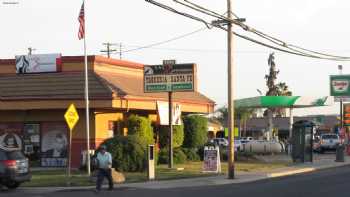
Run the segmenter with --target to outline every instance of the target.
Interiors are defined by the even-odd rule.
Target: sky
[[[233,12],[240,17],[246,18],[246,24],[289,43],[322,52],[345,56],[350,56],[349,38],[350,32],[350,25],[348,25],[350,1],[346,0],[295,0],[291,1],[271,0],[232,0]],[[79,25],[77,20],[82,0],[0,0],[0,22],[1,26],[0,47],[0,58],[14,58],[15,55],[26,54],[28,46],[36,49],[33,53],[62,53],[62,55],[83,55],[83,42],[78,40],[77,34]],[[167,40],[206,27],[199,22],[171,13],[142,0],[86,0],[86,37],[88,54],[102,55],[103,42],[121,43],[124,51]],[[324,60],[317,60],[278,52],[235,37],[234,42],[234,94],[236,99],[257,96],[259,95],[257,88],[266,93],[266,88],[264,76],[268,73],[267,59],[270,52],[275,52],[275,61],[277,68],[280,72],[277,78],[277,82],[285,82],[295,96],[329,96],[329,75],[338,74],[338,65],[343,64],[343,74],[350,73],[349,63]],[[224,31],[217,29],[207,29],[180,39],[150,48],[122,53],[122,59],[147,64],[159,64],[165,59],[174,59],[179,63],[196,63],[198,69],[199,91],[215,101],[219,107],[227,103],[227,35]],[[295,110],[295,115],[328,114],[334,114],[339,112],[339,104],[328,107]],[[226,0],[191,0],[218,13],[226,13]],[[189,13],[195,13],[178,5],[171,0],[157,0]],[[234,30],[245,35],[251,35],[235,26]],[[119,54],[113,54],[112,58],[119,58]]]

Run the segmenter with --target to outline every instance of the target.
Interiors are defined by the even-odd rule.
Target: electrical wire
[[[326,56],[329,57],[324,59],[341,59],[350,60],[350,57],[339,56],[323,53],[318,52],[313,50],[309,50],[295,45],[288,44],[285,42],[281,40],[268,35],[249,26],[243,23],[238,20],[232,20],[228,18],[201,6],[197,4],[191,2],[187,0],[182,0],[187,3],[189,4],[182,3],[177,0],[173,0],[178,3],[194,10],[210,16],[217,15],[213,17],[215,17],[222,20],[226,20],[235,24],[238,25],[245,30],[253,33],[275,44],[293,51],[296,52],[301,53],[307,56],[312,57],[318,57],[316,56],[305,53],[305,51],[307,52],[314,53],[318,55]]]
[[[202,28],[198,29],[194,31],[178,36],[175,37],[167,40],[158,42],[151,44],[143,46],[138,47],[133,49],[122,51],[122,53],[125,53],[134,51],[152,47],[164,44],[177,40],[181,39],[185,37],[189,36],[202,31],[207,30],[207,28]]]
[[[349,61],[346,59],[340,58],[326,57],[322,57],[314,55],[312,55],[299,51],[295,49],[292,49],[284,44],[280,44],[277,42],[273,42],[276,44],[280,46],[288,49],[288,50],[278,47],[270,45],[243,35],[239,34],[235,32],[231,32],[235,35],[246,40],[250,41],[263,46],[283,52],[301,56],[313,58],[330,60],[337,61]],[[210,25],[223,30],[227,31],[228,30],[219,25],[210,23],[206,21],[205,20],[192,15],[178,11],[175,9],[171,7],[153,0],[145,0],[145,1],[153,4],[164,9],[168,10],[172,12],[201,22],[205,24],[207,25],[205,26],[210,26]],[[238,21],[232,20],[236,23],[242,24]],[[187,7],[194,7],[192,6],[184,5]],[[249,27],[243,24],[242,26],[244,26]],[[228,19],[229,22],[232,19]],[[272,37],[271,40],[273,40]],[[246,29],[248,28],[243,28]]]

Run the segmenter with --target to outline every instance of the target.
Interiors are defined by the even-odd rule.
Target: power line
[[[275,43],[278,47],[262,42],[244,35],[239,34],[235,32],[231,32],[235,35],[239,37],[252,42],[272,49],[291,54],[296,55],[313,58],[329,60],[338,61],[348,61],[350,57],[344,57],[331,55],[327,54],[322,56],[327,56],[325,57],[319,56],[320,54],[317,55],[309,54],[302,50],[302,51],[289,47],[286,43],[280,40],[268,35],[258,31],[244,24],[239,20],[233,20],[226,18],[221,23],[227,24],[227,22],[231,22],[242,27],[244,30],[248,31],[248,30],[265,39],[269,38],[270,43],[272,40],[274,45]],[[220,23],[211,23],[204,20],[198,17],[185,13],[179,11],[169,6],[160,3],[153,0],[146,0],[146,1],[155,5],[162,8],[175,13],[198,21],[202,23],[205,23],[208,28],[213,26],[220,29],[227,31],[227,29],[223,27]],[[194,8],[193,4],[189,5],[182,3],[181,4],[189,8],[193,9],[197,11],[211,16],[214,15],[219,15],[215,18],[221,19],[223,16],[216,13],[215,12],[210,14],[209,15],[207,11],[198,9],[202,6],[197,6],[197,8]],[[175,1],[178,2],[180,1]],[[188,2],[190,1],[185,1]]]
[[[177,36],[173,38],[162,41],[147,45],[143,46],[128,50],[123,51],[123,53],[131,52],[134,51],[143,49],[147,48],[151,48],[151,47],[160,45],[164,44],[177,40],[184,38],[199,32],[206,30],[208,28],[201,28],[199,29],[198,29],[194,31],[181,35]]]
[[[224,17],[224,20],[227,20],[241,27],[245,30],[253,33],[269,41],[282,47],[284,47],[296,52],[302,53],[307,56],[314,57],[314,55],[309,55],[305,53],[305,51],[319,55],[331,57],[332,58],[327,58],[325,59],[330,59],[334,58],[339,59],[350,59],[350,57],[338,56],[319,52],[312,50],[305,49],[305,48],[294,45],[288,44],[285,42],[281,40],[264,33],[249,26],[243,23],[239,20],[230,20],[226,17],[212,11],[201,6],[197,4],[191,2],[187,0],[182,0],[184,1],[191,5],[187,5],[181,2],[181,4],[192,9],[205,14],[212,16],[211,12],[212,13],[216,14],[216,18],[222,19]],[[178,2],[178,0],[173,1]],[[239,18],[237,15],[236,16]]]

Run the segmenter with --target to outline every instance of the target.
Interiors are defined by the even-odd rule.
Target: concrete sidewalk
[[[339,167],[343,166],[350,165],[350,157],[346,156],[345,158],[345,162],[334,162],[335,158],[334,154],[330,155],[316,155],[313,163],[296,164],[291,166],[264,172],[237,172],[234,180],[227,179],[227,175],[223,175],[204,177],[170,180],[158,181],[154,181],[135,183],[131,183],[119,184],[115,185],[115,188],[120,189],[135,189],[139,188],[146,189],[163,189],[170,188],[189,187],[208,186],[230,184],[244,183],[277,177],[280,177],[304,173],[325,169]],[[60,191],[67,191],[95,189],[92,185],[87,187],[61,187],[39,188],[22,188],[22,190],[44,193]]]

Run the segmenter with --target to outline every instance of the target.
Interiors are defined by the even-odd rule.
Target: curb
[[[303,169],[292,170],[283,172],[271,173],[266,176],[269,178],[273,178],[287,176],[299,174],[311,172],[318,170],[319,170],[321,169],[311,168],[301,168]]]
[[[203,185],[201,184],[197,186],[201,186],[208,185],[206,186],[215,185],[236,184],[253,182],[256,181],[270,179],[274,178],[290,176],[300,174],[312,172],[329,169],[340,167],[349,166],[350,163],[338,163],[340,164],[330,166],[330,165],[315,167],[306,167],[306,166],[302,168],[270,173],[263,175],[259,175],[254,178],[249,178],[245,180],[234,179],[237,181],[231,181],[223,179],[216,181],[214,180],[210,181],[206,184]],[[52,188],[48,187],[25,187],[21,189],[27,190],[31,190],[34,192],[39,192],[45,190],[50,193],[51,192],[74,191],[81,191],[92,190],[95,186],[84,186],[80,187],[56,187]],[[146,185],[149,182],[140,182],[138,183],[131,183],[119,184],[115,185],[115,190],[131,190],[139,188],[143,189],[148,188]],[[168,186],[163,188],[178,188],[182,186]],[[137,186],[134,184],[142,184],[145,186]],[[178,181],[182,179],[174,179]],[[156,189],[155,187],[150,189]],[[163,181],[158,181],[161,182]],[[170,183],[165,183],[168,184]]]

